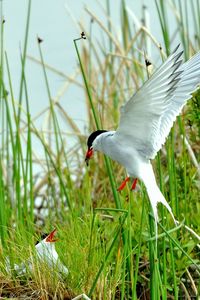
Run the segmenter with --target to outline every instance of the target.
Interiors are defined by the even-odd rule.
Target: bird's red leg
[[[132,184],[131,190],[133,190],[137,187],[136,186],[138,180],[139,179],[135,178]]]
[[[124,181],[122,183],[117,190],[118,191],[122,191],[126,185],[126,184],[130,179],[130,177],[126,177]]]

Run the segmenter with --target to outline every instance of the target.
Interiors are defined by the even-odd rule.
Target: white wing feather
[[[159,129],[161,145],[164,144],[165,140],[168,135],[173,124],[176,118],[180,113],[183,107],[186,103],[191,97],[191,93],[195,91],[197,87],[200,82],[200,53],[195,54],[192,58],[188,61],[179,67],[182,72],[182,74],[181,78],[173,95],[171,98],[171,103],[168,108],[164,114],[161,118],[160,128]]]
[[[133,95],[125,105],[121,107],[121,117],[119,126],[116,132],[118,139],[125,140],[140,152],[145,158],[150,159],[154,158],[159,149],[161,148],[164,143],[177,116],[186,102],[190,98],[191,93],[195,90],[200,82],[200,53],[198,53],[185,63],[182,64],[181,56],[183,52],[178,52],[178,46],[174,51],[161,66],[143,86],[137,93]]]

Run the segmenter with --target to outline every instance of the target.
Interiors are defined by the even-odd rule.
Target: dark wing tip
[[[176,53],[176,52],[180,46],[180,43],[179,43],[172,52],[172,54]]]

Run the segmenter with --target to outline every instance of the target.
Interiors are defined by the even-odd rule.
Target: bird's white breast
[[[143,165],[144,165],[150,162],[146,160],[140,155],[140,154],[134,147],[134,145],[131,145],[128,140],[126,140],[122,141],[115,137],[115,133],[116,132],[112,131],[110,132],[106,132],[97,137],[93,146],[95,151],[96,150],[102,152],[113,160],[116,161],[125,167],[127,171],[130,176],[135,177],[141,178],[140,174],[144,172],[142,172]]]

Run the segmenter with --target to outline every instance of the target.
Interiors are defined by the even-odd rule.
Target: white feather
[[[66,275],[68,274],[68,270],[63,264],[60,260],[57,252],[55,248],[55,243],[53,242],[46,242],[45,239],[43,240],[35,246],[37,255],[39,259],[40,260],[46,262],[49,267],[52,268],[56,268],[60,273],[64,273]]]
[[[152,76],[141,88],[121,109],[121,117],[119,126],[116,133],[119,139],[123,138],[127,138],[142,155],[148,159],[153,159],[164,143],[176,118],[177,115],[180,114],[182,108],[190,97],[191,93],[195,90],[200,82],[200,53],[198,53],[185,63],[181,65],[181,58],[182,52],[178,52],[178,46],[176,49]]]

